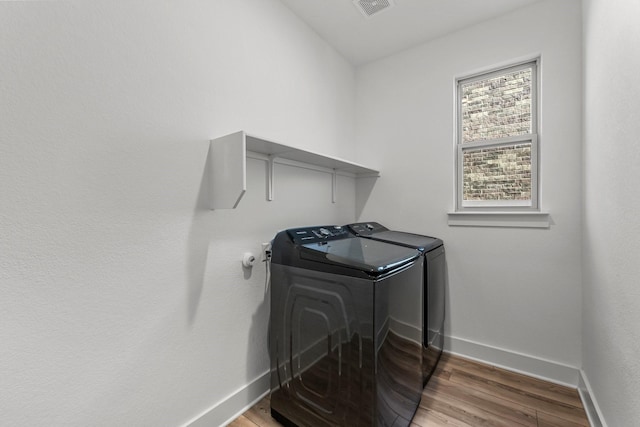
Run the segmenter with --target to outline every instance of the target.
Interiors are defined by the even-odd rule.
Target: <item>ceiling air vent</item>
[[[393,6],[393,0],[354,0],[353,2],[356,6],[359,11],[367,18],[379,13]]]

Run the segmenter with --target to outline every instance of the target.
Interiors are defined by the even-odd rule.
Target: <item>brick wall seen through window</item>
[[[535,82],[536,62],[458,81],[459,118],[458,153],[459,170],[458,175],[458,208],[468,206],[478,207],[491,206],[500,200],[500,206],[509,206],[509,201],[519,207],[526,205],[533,208],[537,201],[537,173],[535,169],[537,154],[537,148],[535,110]]]

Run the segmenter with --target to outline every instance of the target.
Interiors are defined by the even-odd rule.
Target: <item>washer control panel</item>
[[[307,227],[287,230],[289,237],[297,244],[304,244],[322,242],[331,240],[342,239],[350,237],[349,231],[345,227],[333,225],[328,226],[323,226]]]
[[[380,224],[376,222],[369,222],[365,223],[359,223],[349,224],[348,226],[356,235],[361,236],[366,236],[385,231],[388,231],[388,229]]]

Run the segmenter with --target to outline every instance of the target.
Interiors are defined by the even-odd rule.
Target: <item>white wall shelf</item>
[[[336,202],[336,175],[343,175],[357,178],[366,177],[380,177],[379,171],[348,161],[292,147],[247,134],[242,131],[210,140],[211,171],[212,209],[229,209],[236,208],[247,189],[246,180],[246,157],[265,160],[268,166],[268,200],[273,200],[273,163],[279,163],[328,173],[332,175],[332,202]]]

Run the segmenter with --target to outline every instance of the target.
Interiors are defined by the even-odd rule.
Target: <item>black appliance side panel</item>
[[[425,254],[425,290],[424,294],[426,311],[424,319],[426,320],[423,330],[424,355],[423,366],[425,378],[425,384],[431,376],[442,354],[444,343],[445,299],[446,264],[445,251],[444,245],[437,248]]]
[[[422,291],[423,257],[420,257],[413,267],[376,283],[375,292],[375,317],[374,321],[376,358],[376,426],[409,426],[420,402],[423,389],[422,358],[422,347],[423,303]]]

